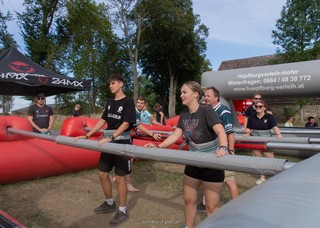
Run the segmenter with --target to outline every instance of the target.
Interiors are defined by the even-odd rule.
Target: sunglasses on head
[[[256,98],[258,97],[253,98],[256,100],[261,100],[263,98],[260,97]]]
[[[41,97],[37,97],[38,100],[44,100],[46,98]]]
[[[256,108],[263,108],[265,106],[259,105],[255,105]]]

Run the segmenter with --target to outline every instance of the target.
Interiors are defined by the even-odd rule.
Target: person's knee
[[[196,198],[195,200],[194,197],[190,197],[185,195],[184,197],[184,201],[185,205],[190,205],[194,204],[195,206],[196,202]]]
[[[106,172],[99,171],[98,175],[100,179],[104,179],[109,178],[109,174],[110,173]]]
[[[115,180],[117,181],[114,181],[118,184],[125,184],[126,183],[125,180],[125,176],[116,176]]]
[[[218,210],[219,208],[219,202],[207,203],[206,201],[206,206],[207,214],[211,214]]]

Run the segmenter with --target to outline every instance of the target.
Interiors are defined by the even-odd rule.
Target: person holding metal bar
[[[37,95],[37,99],[35,104],[29,107],[28,112],[28,117],[27,117],[33,128],[33,132],[35,132],[49,135],[51,134],[50,132],[52,129],[53,124],[54,120],[52,108],[46,105],[46,97],[44,93],[40,93]]]
[[[252,115],[256,115],[255,103],[261,101],[262,99],[262,95],[259,93],[254,93],[253,96],[252,101],[252,105],[251,105],[245,110],[244,119],[243,130],[245,130],[247,126],[248,118]],[[273,113],[269,110],[267,110],[265,111],[269,114],[271,114]]]
[[[212,108],[208,106],[199,104],[202,93],[202,87],[197,82],[189,81],[182,85],[180,99],[181,97],[182,102],[187,108],[181,112],[177,126],[172,134],[165,140],[156,146],[152,143],[148,143],[143,147],[153,147],[164,148],[174,143],[184,135],[188,139],[189,150],[194,151],[197,153],[212,153],[212,156],[220,157],[229,154],[227,136],[220,119]],[[195,226],[196,210],[196,206],[198,195],[198,190],[202,184],[204,194],[206,198],[206,206],[208,215],[219,209],[220,194],[224,179],[224,171],[215,169],[206,168],[202,168],[186,165],[184,172],[183,186],[185,210],[185,219],[186,227],[190,228]]]
[[[248,120],[247,126],[245,130],[245,135],[243,136],[258,136],[271,137],[272,135],[271,130],[273,129],[278,139],[283,137],[281,134],[280,130],[277,125],[277,123],[273,115],[270,114],[266,112],[267,106],[265,102],[261,100],[257,101],[255,104],[256,115],[251,115]],[[270,158],[274,158],[274,153],[271,151],[252,150],[254,156],[258,157],[262,157],[262,156]],[[261,175],[260,178],[256,182],[257,185],[263,183],[266,179],[264,175]]]
[[[235,131],[233,125],[233,120],[231,111],[224,105],[220,103],[220,94],[219,90],[212,86],[205,89],[204,92],[204,98],[205,104],[211,106],[218,115],[222,122],[227,135],[228,141],[228,148],[230,153],[235,155]],[[224,182],[227,186],[231,196],[234,200],[239,194],[238,186],[235,180],[235,172],[233,171],[225,170],[225,178]],[[206,212],[205,201],[205,196],[202,200],[197,206],[197,212]]]
[[[98,214],[103,213],[109,213],[117,211],[116,215],[110,220],[110,225],[117,225],[127,220],[129,216],[128,214],[126,205],[127,201],[127,186],[125,180],[125,176],[131,173],[131,161],[130,157],[123,156],[104,153],[101,153],[98,166],[100,182],[105,196],[105,201],[98,207],[94,209],[94,212]],[[111,93],[114,94],[114,98],[107,100],[102,116],[95,126],[87,133],[83,136],[76,137],[76,139],[87,139],[96,132],[99,131],[107,122],[107,130],[115,130],[115,132],[107,137],[99,140],[98,145],[100,146],[105,143],[109,143],[132,144],[132,140],[130,136],[130,131],[135,123],[136,122],[135,107],[133,99],[126,96],[123,91],[124,79],[122,75],[116,74],[110,76],[108,80],[109,88]],[[112,186],[109,173],[114,167],[119,200],[119,206],[118,211],[112,195]]]
[[[144,97],[138,97],[136,101],[136,123],[134,126],[135,130],[138,130],[149,136],[151,136],[154,140],[158,141],[161,139],[161,135],[156,133],[152,132],[142,125],[141,124],[141,123],[150,124],[152,118],[150,113],[146,110],[146,112],[144,109],[146,105],[147,101]],[[127,190],[131,192],[139,192],[140,190],[132,185],[132,178],[131,174],[129,174],[125,176],[125,180],[127,185]],[[133,161],[133,159],[130,160]]]

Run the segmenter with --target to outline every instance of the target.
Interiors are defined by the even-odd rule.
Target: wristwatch
[[[113,141],[115,137],[113,136],[115,135],[109,135],[108,137]]]

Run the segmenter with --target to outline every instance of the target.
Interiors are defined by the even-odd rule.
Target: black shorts
[[[201,168],[187,165],[185,168],[184,173],[186,175],[193,178],[201,180],[207,182],[218,182],[216,183],[224,182],[224,170],[220,170],[207,168]]]
[[[126,156],[121,155],[117,155],[105,153],[101,153],[98,165],[98,169],[103,172],[110,172],[113,168],[114,166],[115,170],[115,175],[120,176],[124,176],[130,174],[132,169],[131,158]],[[124,141],[119,141],[113,143],[124,144],[132,144],[132,140],[122,140]]]

